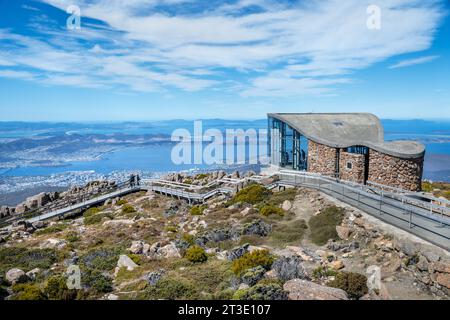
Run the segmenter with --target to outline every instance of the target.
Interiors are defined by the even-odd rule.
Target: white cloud
[[[19,71],[4,69],[6,70],[0,70],[0,77],[11,78],[17,79],[32,80],[34,79],[34,75],[32,73],[24,71]]]
[[[39,9],[32,6],[31,6],[24,4],[21,6],[22,9],[34,11],[40,11]]]
[[[62,83],[75,86],[82,85],[82,81],[100,87],[122,87],[137,91],[164,91],[168,88],[195,91],[211,88],[215,90],[238,90],[242,96],[259,96],[312,95],[333,93],[337,85],[351,83],[353,72],[398,55],[426,50],[430,47],[437,27],[444,14],[440,5],[442,0],[431,0],[425,4],[418,0],[377,0],[382,12],[382,29],[378,31],[368,30],[366,26],[368,1],[354,0],[319,0],[293,5],[272,0],[241,0],[216,7],[208,7],[207,2],[190,0],[112,1],[100,0],[41,0],[64,11],[71,4],[79,4],[82,15],[82,31],[71,32],[42,25],[39,30],[48,40],[40,40],[0,31],[0,44],[3,36],[14,40],[17,46],[0,53],[0,65],[7,63],[29,68],[33,72],[48,78],[47,83]],[[204,8],[191,12],[179,9],[186,5],[205,4]],[[251,7],[260,9],[247,14],[243,9]],[[161,6],[173,8],[171,13],[164,11]],[[91,18],[104,24],[99,25],[86,18]],[[88,48],[81,41],[86,41],[90,44]]]
[[[418,58],[405,60],[399,62],[389,67],[391,69],[403,68],[405,67],[417,65],[427,63],[435,60],[439,58],[439,56],[426,56]]]

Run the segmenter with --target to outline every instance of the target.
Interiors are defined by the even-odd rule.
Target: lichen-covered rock
[[[178,249],[174,243],[172,243],[160,248],[157,253],[158,255],[159,256],[163,258],[181,258],[181,255]]]
[[[11,215],[11,209],[7,206],[1,206],[0,209],[0,218],[2,218],[7,217]]]
[[[107,227],[118,228],[122,228],[125,226],[131,226],[135,224],[137,222],[131,219],[115,219],[113,220],[108,220],[103,223],[103,226]]]
[[[143,277],[151,286],[153,286],[157,285],[160,280],[164,275],[166,271],[164,269],[160,269],[160,270],[153,272],[149,273]]]
[[[174,216],[178,213],[180,208],[176,202],[171,202],[168,209],[164,211],[163,215],[165,218],[169,218]]]
[[[46,227],[48,225],[43,221],[37,221],[32,224],[35,229],[42,229]]]
[[[125,268],[129,271],[132,271],[139,266],[132,260],[126,255],[121,255],[117,263],[117,267],[120,269],[121,268]]]
[[[336,226],[336,230],[338,235],[340,239],[344,240],[348,240],[352,231],[352,229],[348,227],[342,226]]]
[[[40,268],[36,268],[34,269],[33,269],[26,273],[26,276],[30,279],[34,281],[41,272],[41,269]]]
[[[335,288],[328,287],[317,284],[310,281],[298,279],[294,279],[285,283],[283,287],[285,291],[289,292],[288,296],[290,300],[348,300],[348,296],[344,290]]]
[[[429,267],[429,264],[427,260],[424,256],[420,255],[419,258],[418,263],[417,261],[416,267],[421,271],[427,271]]]
[[[289,200],[285,200],[282,205],[282,209],[286,211],[288,211],[292,209],[292,204]]]
[[[450,274],[448,273],[439,273],[436,278],[436,282],[440,285],[445,287],[449,289],[450,289]]]
[[[240,258],[241,257],[249,251],[250,244],[246,244],[242,246],[237,248],[232,249],[227,252],[227,258],[229,261],[233,261]]]
[[[63,249],[65,246],[66,248],[67,243],[65,240],[50,238],[43,241],[40,246],[41,249]]]
[[[190,243],[182,239],[178,239],[174,241],[174,245],[175,245],[177,249],[182,250],[187,250],[191,245]]]
[[[265,237],[269,235],[272,230],[272,226],[266,223],[260,219],[257,220],[250,223],[248,223],[243,226],[243,235],[257,235],[263,237]]]
[[[304,261],[310,261],[319,262],[321,261],[321,257],[311,250],[306,248],[302,248],[294,246],[288,246],[285,248],[288,252],[287,256],[294,255],[295,255],[299,257]]]
[[[427,262],[438,262],[440,260],[440,256],[437,254],[433,252],[429,251],[422,251],[422,255],[429,261]]]
[[[209,241],[214,242],[220,242],[224,241],[229,240],[230,236],[229,235],[229,231],[226,229],[216,229],[209,232],[208,232],[206,236]]]
[[[131,247],[127,250],[131,253],[136,254],[142,254],[145,243],[141,241],[133,241]]]
[[[7,282],[11,284],[12,285],[19,283],[23,283],[28,281],[29,279],[25,272],[23,270],[16,268],[12,268],[14,269],[11,269],[7,272],[5,277]]]
[[[397,250],[403,253],[408,256],[412,256],[416,254],[418,250],[418,248],[410,241],[398,239],[396,239],[394,245]]]
[[[450,263],[439,262],[435,262],[430,265],[432,266],[430,266],[433,271],[436,271],[442,273],[450,273]]]
[[[340,270],[344,268],[345,267],[344,263],[340,260],[335,260],[337,261],[332,261],[329,265],[332,269],[336,270]]]
[[[284,281],[287,281],[293,279],[309,279],[305,269],[302,264],[302,260],[296,256],[291,256],[289,257],[280,257],[273,263],[272,268],[276,273],[278,278]]]

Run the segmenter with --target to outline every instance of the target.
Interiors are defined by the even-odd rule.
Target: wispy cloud
[[[429,49],[442,16],[441,0],[430,0],[426,4],[418,0],[377,0],[382,10],[382,31],[367,30],[366,23],[368,2],[359,0],[316,0],[305,4],[301,2],[266,0],[205,1],[186,0],[114,1],[98,0],[40,0],[64,11],[73,3],[80,5],[82,16],[82,31],[69,33],[64,27],[39,21],[33,21],[33,28],[43,36],[38,38],[0,30],[0,44],[7,48],[0,51],[0,65],[7,69],[3,72],[13,72],[16,67],[24,69],[33,74],[31,78],[24,75],[24,79],[49,84],[87,87],[114,88],[137,91],[166,91],[172,88],[185,91],[196,91],[208,89],[228,91],[232,90],[243,96],[275,96],[332,94],[337,86],[353,82],[352,73],[394,56]]]
[[[439,56],[425,56],[419,58],[404,60],[397,63],[389,67],[390,69],[394,69],[407,67],[411,66],[418,65],[430,62],[435,60],[439,58]]]
[[[26,10],[36,11],[40,11],[39,9],[29,5],[24,4],[20,7]]]

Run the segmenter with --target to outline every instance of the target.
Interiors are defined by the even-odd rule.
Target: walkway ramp
[[[178,182],[173,182],[161,180],[154,180],[150,179],[148,180],[144,180],[141,188],[144,190],[156,192],[164,195],[186,200],[191,204],[194,203],[205,203],[209,199],[219,194],[231,194],[234,190],[231,188],[220,186],[219,181],[207,184],[206,186],[195,186],[177,183]],[[212,187],[215,185],[217,187]]]
[[[70,213],[80,210],[84,210],[97,205],[101,204],[110,199],[123,196],[132,193],[140,191],[142,189],[139,187],[126,187],[128,188],[123,188],[111,193],[106,194],[92,199],[83,201],[74,205],[63,208],[41,215],[31,218],[26,221],[33,223],[38,221],[42,221],[54,218],[63,216]]]
[[[283,186],[304,187],[315,189],[355,207],[385,222],[411,233],[450,251],[450,209],[446,200],[422,197],[422,195],[400,190],[393,190],[370,185],[369,186],[343,181],[338,181],[332,178],[306,172],[286,170],[281,170],[275,174],[280,178],[266,187],[270,189]],[[223,179],[211,182],[204,186],[191,185],[163,180],[153,179],[142,180],[141,186],[131,186],[126,182],[117,184],[113,190],[104,190],[102,194],[85,195],[75,203],[62,204],[50,212],[30,212],[20,215],[1,220],[0,225],[6,225],[21,220],[26,220],[31,223],[63,216],[101,204],[110,199],[141,191],[151,191],[176,198],[186,200],[191,204],[204,203],[209,199],[220,194],[233,194],[241,184],[251,181],[261,184],[263,177],[257,176],[238,179]]]
[[[444,206],[440,206],[413,198],[408,194],[403,195],[395,193],[380,190],[376,193],[373,193],[371,188],[358,184],[337,181],[332,179],[308,173],[299,172],[281,171],[279,174],[280,180],[274,184],[281,186],[301,186],[315,189],[341,201],[357,208],[387,223],[397,227],[450,251],[450,209]]]

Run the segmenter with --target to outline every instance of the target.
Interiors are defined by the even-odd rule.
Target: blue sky
[[[146,0],[119,1],[93,0],[54,0],[22,1],[0,0],[0,120],[47,121],[149,120],[211,118],[246,119],[264,118],[267,112],[372,112],[383,118],[413,118],[450,119],[450,6],[448,0],[319,0],[315,1],[231,0]],[[73,3],[81,9],[81,30],[68,30],[66,10]],[[380,10],[381,30],[371,30],[367,27],[368,5],[376,5]]]

